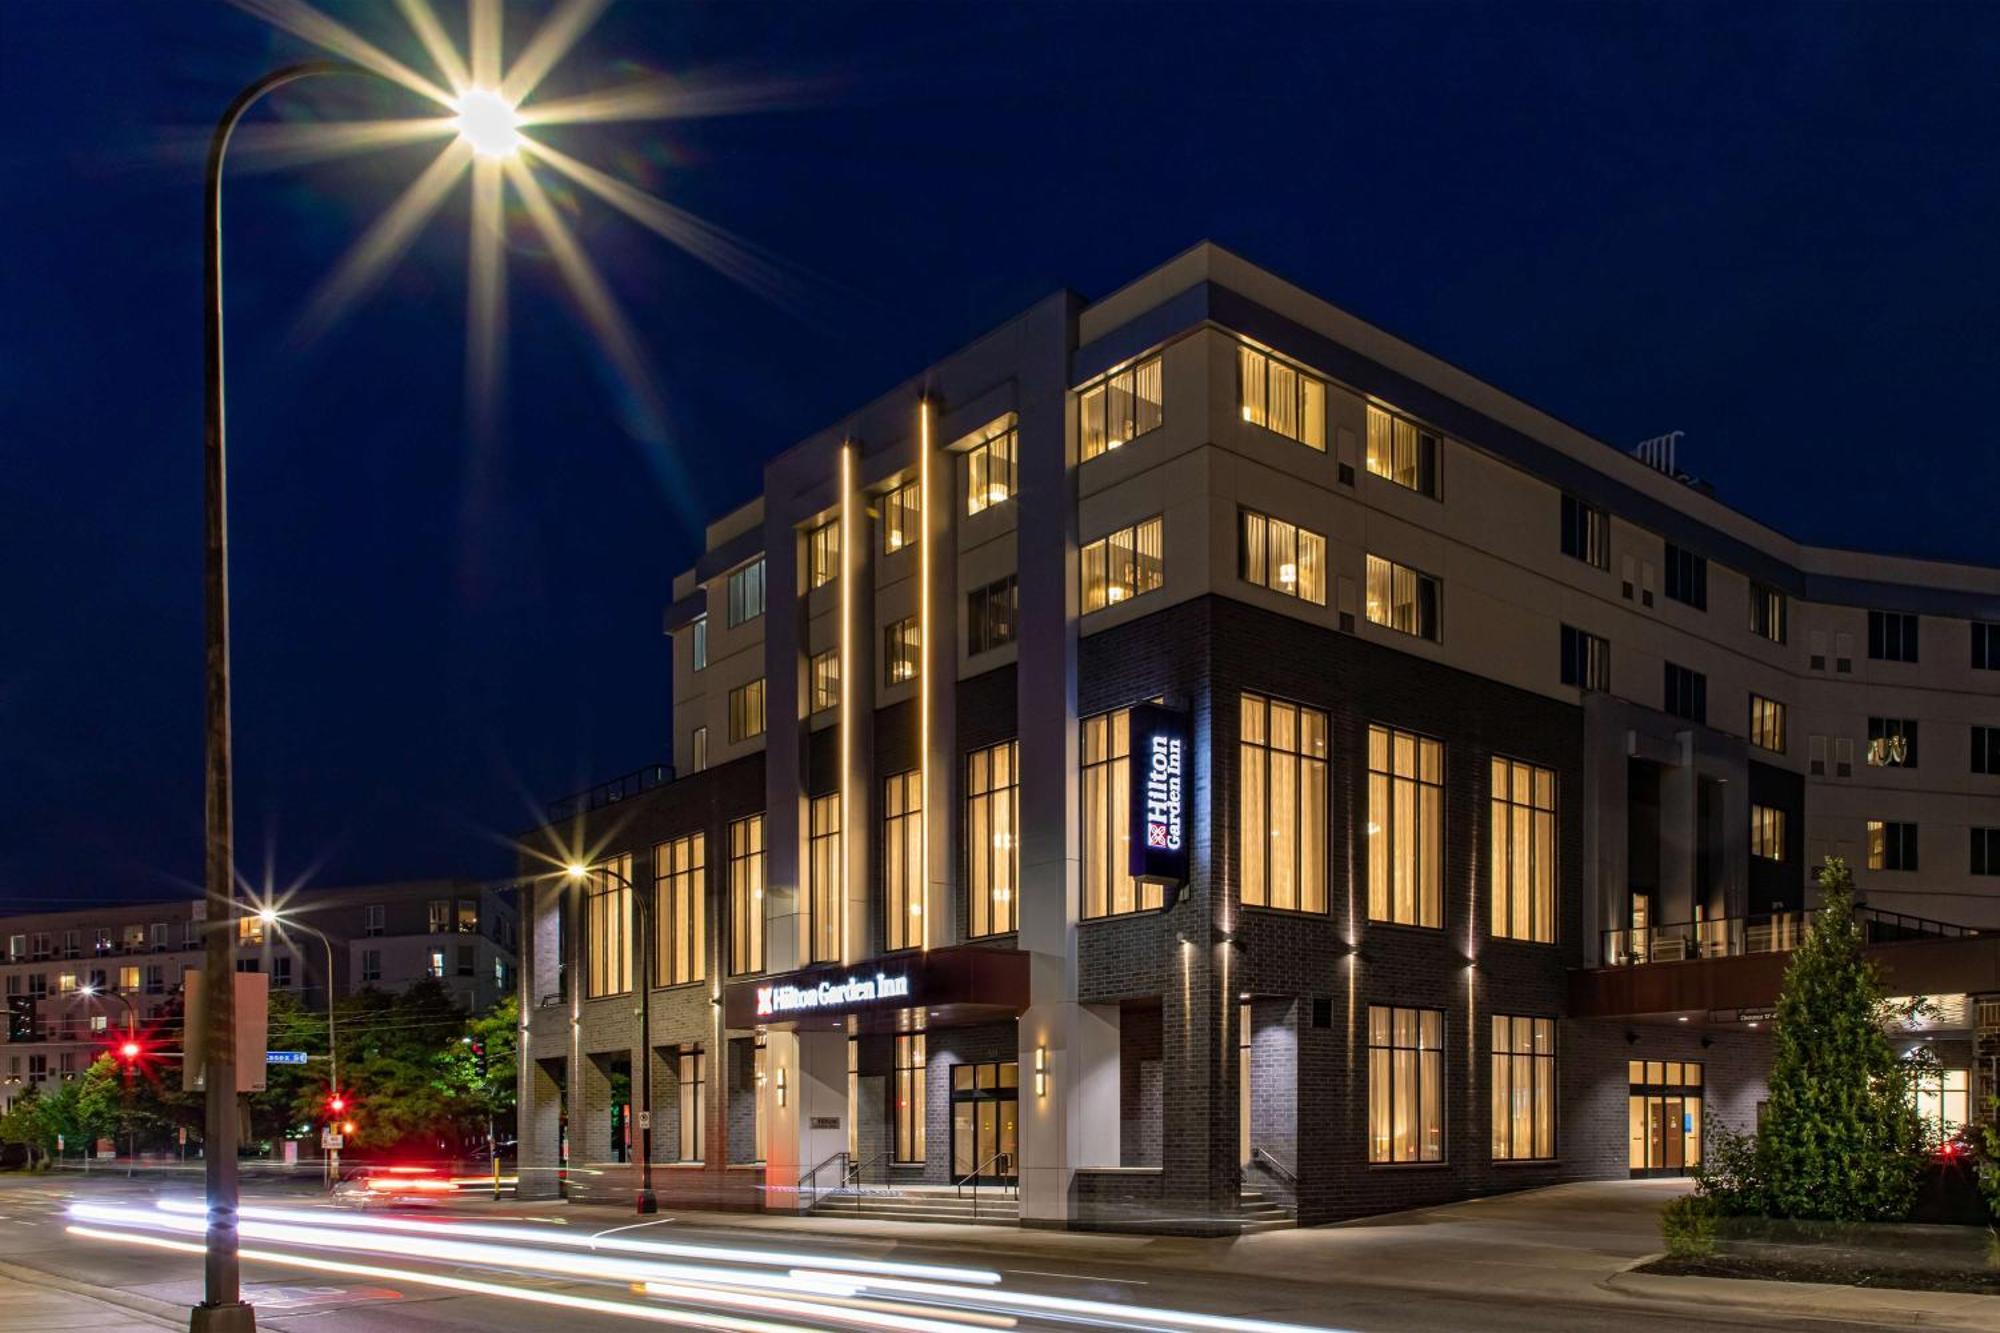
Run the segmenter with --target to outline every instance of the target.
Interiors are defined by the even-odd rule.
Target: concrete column
[[[928,948],[954,943],[959,820],[955,817],[959,759],[955,733],[957,666],[957,522],[959,511],[955,458],[945,451],[936,425],[940,405],[927,401],[918,410],[919,473],[926,482],[921,546],[920,609],[925,629],[919,681],[924,777],[925,856],[923,937]]]
[[[551,1199],[557,1197],[563,1089],[562,1081],[572,1077],[565,1060],[527,1059],[523,1065],[518,1120],[517,1198],[526,1199]]]
[[[1750,798],[1747,763],[1739,762],[1734,765],[1722,764],[1711,776],[1719,783],[1720,827],[1714,831],[1720,842],[1714,850],[1717,868],[1716,900],[1706,908],[1712,915],[1743,916],[1753,909],[1749,901],[1748,877]],[[1768,906],[1759,904],[1753,910],[1766,911]]]
[[[1662,771],[1661,789],[1660,838],[1661,882],[1654,925],[1673,925],[1692,921],[1695,898],[1696,870],[1699,855],[1698,772],[1693,759],[1693,733],[1683,731],[1677,735],[1678,761]]]
[[[803,1188],[807,1173],[846,1146],[846,1035],[838,1030],[772,1031],[767,1034],[767,1079],[760,1095],[766,1099],[768,1134],[765,1207],[774,1211],[803,1210],[810,1201]]]
[[[1619,702],[1607,694],[1591,693],[1584,697],[1584,790],[1571,798],[1565,792],[1558,797],[1582,802],[1584,861],[1584,876],[1581,924],[1585,964],[1602,962],[1603,932],[1629,925],[1629,729]]]
[[[871,954],[872,930],[870,859],[878,786],[873,755],[876,673],[874,621],[875,536],[867,514],[868,502],[859,482],[859,444],[843,445],[841,508],[842,534],[842,584],[840,590],[843,674],[839,723],[844,768],[839,777],[842,802],[843,925],[841,959],[850,963]]]
[[[766,669],[765,942],[767,971],[786,971],[801,966],[805,907],[804,879],[806,831],[804,802],[808,733],[802,664],[805,611],[799,567],[799,539],[789,507],[780,500],[790,487],[767,468],[765,521],[766,601],[764,648]]]

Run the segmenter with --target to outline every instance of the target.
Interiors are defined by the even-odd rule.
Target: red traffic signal
[[[117,1056],[127,1064],[135,1064],[144,1053],[144,1048],[140,1042],[134,1039],[127,1039],[117,1046]]]
[[[338,1092],[334,1092],[328,1096],[327,1106],[330,1113],[335,1116],[340,1115],[346,1108],[347,1103],[344,1095]]]

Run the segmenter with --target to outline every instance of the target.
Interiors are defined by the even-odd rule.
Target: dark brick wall
[[[1017,1026],[1011,1022],[958,1028],[932,1029],[927,1036],[926,1097],[926,1162],[922,1180],[939,1185],[953,1180],[951,1130],[951,1068],[957,1064],[1018,1059]]]
[[[1121,1060],[1121,1114],[1120,1165],[1127,1167],[1158,1167],[1161,1161],[1163,1089],[1162,1066],[1162,1016],[1158,1006],[1138,1005],[1123,1008],[1120,1024]]]

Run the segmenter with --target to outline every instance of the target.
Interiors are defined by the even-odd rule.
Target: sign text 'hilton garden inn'
[[[836,1011],[885,1000],[907,999],[911,993],[908,974],[889,975],[878,971],[873,977],[850,976],[839,980],[822,980],[815,986],[775,985],[758,987],[756,991],[756,1014],[761,1017],[807,1012]]]

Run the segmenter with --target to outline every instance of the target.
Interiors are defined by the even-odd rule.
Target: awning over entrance
[[[1027,1006],[1029,991],[1029,956],[1021,951],[961,946],[916,953],[887,955],[851,964],[822,964],[788,973],[746,979],[726,985],[723,1000],[727,1028],[843,1028],[849,1018],[856,1019],[863,1030],[910,1027],[912,1014],[921,1011],[924,1026],[945,1026],[1015,1017]]]

